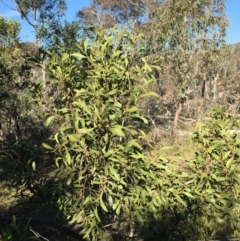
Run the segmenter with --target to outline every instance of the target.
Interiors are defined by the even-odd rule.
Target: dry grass
[[[7,181],[1,181],[0,184],[0,208],[1,206],[0,212],[3,209],[7,209],[12,206],[16,204],[17,203],[16,198],[16,193],[17,193],[16,189],[9,187]]]
[[[153,154],[156,153],[160,154],[169,158],[177,161],[180,163],[184,162],[186,160],[191,160],[194,156],[194,152],[195,148],[193,142],[191,141],[191,137],[192,131],[188,130],[182,131],[167,132],[162,130],[163,129],[154,128],[152,131],[147,134],[146,138],[146,142],[147,142],[153,147],[151,151]]]

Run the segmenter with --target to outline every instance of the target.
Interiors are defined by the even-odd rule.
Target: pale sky
[[[240,42],[240,0],[227,0],[227,7],[226,11],[231,24],[227,32],[227,37],[226,39],[228,43],[231,43]],[[26,21],[21,19],[19,13],[13,10],[12,10],[6,6],[0,1],[0,14],[6,17],[12,18],[17,20],[21,23],[22,29],[20,35],[21,39],[25,41],[30,41],[34,40],[34,32],[31,26],[28,25]],[[65,19],[70,22],[76,18],[76,12],[80,9],[85,6],[87,6],[90,4],[91,0],[67,0],[68,10],[67,10]],[[13,9],[14,7],[12,0],[4,0],[4,2],[11,6]]]
[[[231,25],[230,26],[228,29],[227,34],[227,41],[230,43],[240,42],[240,0],[227,0],[227,7],[226,11]]]

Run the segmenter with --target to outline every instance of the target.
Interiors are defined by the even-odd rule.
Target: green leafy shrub
[[[47,120],[48,125],[55,117],[61,124],[60,130],[53,136],[56,143],[54,150],[56,154],[56,169],[53,173],[59,179],[59,188],[62,194],[58,200],[58,206],[73,223],[80,222],[81,231],[87,239],[96,240],[103,237],[103,231],[107,227],[119,229],[121,225],[124,230],[131,225],[136,218],[143,222],[141,200],[135,195],[140,192],[140,187],[146,183],[146,178],[153,175],[147,169],[145,157],[139,143],[145,134],[138,127],[140,122],[148,122],[141,114],[137,104],[139,98],[155,94],[151,92],[145,93],[148,84],[155,79],[151,74],[152,69],[143,58],[141,66],[133,65],[134,57],[137,53],[133,46],[139,39],[135,36],[129,34],[125,29],[119,32],[115,31],[99,33],[95,32],[95,38],[78,45],[79,52],[69,55],[60,51],[52,57],[52,61],[49,68],[52,76],[56,78],[66,91],[63,94],[62,99],[65,103],[65,108],[56,109],[56,115],[50,116]],[[44,143],[45,147],[51,149],[48,145]]]
[[[209,123],[199,125],[198,131],[194,133],[193,138],[197,149],[195,158],[193,163],[194,167],[192,170],[195,174],[196,190],[196,194],[200,195],[198,206],[202,211],[197,215],[200,219],[202,230],[205,236],[224,234],[224,235],[228,235],[232,233],[239,217],[237,217],[234,208],[239,206],[238,202],[240,177],[240,139],[238,138],[237,131],[239,130],[240,124],[239,118],[234,117],[227,114],[225,108],[218,108],[210,111],[210,117],[212,118]]]
[[[209,115],[211,119],[209,122],[199,124],[198,128],[194,133],[192,137],[193,143],[193,151],[195,151],[195,157],[188,160],[184,163],[168,159],[164,161],[161,150],[153,150],[150,157],[156,163],[160,163],[165,166],[165,171],[155,168],[154,175],[158,183],[162,182],[157,189],[160,200],[165,200],[166,206],[163,201],[160,206],[153,205],[156,209],[152,216],[148,213],[147,227],[144,230],[144,236],[149,236],[149,240],[181,240],[207,240],[214,236],[224,236],[230,237],[238,234],[239,218],[239,181],[240,174],[239,170],[240,152],[240,140],[237,134],[240,124],[239,118],[227,115],[224,109],[212,109]],[[152,181],[152,183],[148,183],[148,187],[153,193],[156,188],[156,182]],[[228,130],[236,130],[234,132]]]

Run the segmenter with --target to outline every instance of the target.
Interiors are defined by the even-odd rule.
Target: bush
[[[138,99],[145,96],[157,95],[151,92],[146,93],[145,89],[154,79],[151,73],[153,67],[149,66],[143,58],[140,66],[135,66],[133,62],[137,52],[132,46],[138,43],[138,37],[130,34],[124,29],[119,32],[115,30],[108,32],[95,32],[95,37],[91,40],[78,45],[79,51],[73,54],[68,54],[60,51],[52,57],[52,61],[49,68],[52,76],[59,80],[59,85],[63,86],[63,94],[62,99],[65,104],[64,108],[57,109],[55,115],[51,115],[47,121],[48,125],[55,117],[61,124],[60,130],[53,136],[56,143],[54,149],[56,156],[56,169],[53,173],[59,181],[59,189],[61,193],[57,203],[59,207],[72,223],[80,222],[81,232],[86,239],[95,240],[106,237],[106,230],[123,228],[124,232],[133,225],[135,219],[143,221],[142,213],[143,213],[142,201],[139,197],[142,185],[144,187],[148,176],[153,176],[148,169],[145,156],[139,143],[145,134],[139,127],[140,122],[148,123],[141,114],[137,104]],[[51,149],[48,145],[44,143],[45,147]]]
[[[62,89],[62,97],[46,121],[47,126],[54,120],[60,124],[60,129],[53,135],[52,140],[56,142],[54,147],[44,143],[44,147],[55,153],[55,160],[56,168],[51,174],[59,182],[53,195],[57,198],[56,205],[71,223],[78,224],[81,234],[88,240],[112,240],[115,236],[130,237],[137,235],[152,237],[158,235],[162,240],[173,239],[182,240],[203,238],[216,234],[219,230],[218,225],[233,219],[232,210],[236,203],[239,174],[238,164],[239,158],[239,140],[228,132],[235,122],[220,111],[212,111],[213,121],[205,125],[196,132],[193,138],[197,145],[196,158],[188,161],[185,169],[179,168],[178,163],[163,157],[158,153],[154,156],[142,150],[141,141],[145,135],[140,123],[147,123],[146,119],[142,116],[137,104],[139,99],[146,96],[156,96],[151,92],[146,93],[147,85],[155,80],[151,73],[156,67],[148,65],[144,59],[137,63],[138,55],[139,37],[129,33],[124,29],[120,31],[112,30],[93,33],[93,38],[77,45],[78,51],[74,53],[64,52],[64,47],[50,54],[49,72],[53,79],[52,85],[57,83]]]

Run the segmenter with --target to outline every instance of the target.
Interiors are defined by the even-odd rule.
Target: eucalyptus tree
[[[97,28],[102,29],[111,27],[117,24],[130,26],[132,23],[136,23],[136,27],[148,21],[149,21],[149,16],[153,10],[163,6],[166,0],[124,0],[120,1],[116,0],[92,0],[89,6],[83,8],[78,11],[77,16],[83,20],[88,24]]]
[[[145,0],[135,0],[131,1],[127,0],[120,1],[114,0],[113,1],[109,0],[93,0],[89,6],[79,10],[77,16],[85,20],[89,24],[93,26],[97,27],[101,29],[111,27],[117,24],[124,24],[129,23],[135,20],[138,20],[144,15],[146,8]]]
[[[20,24],[15,20],[4,18],[0,16],[0,112],[4,138],[9,135],[12,136],[10,140],[18,140],[24,136],[28,132],[27,127],[28,125],[27,120],[32,119],[36,119],[36,114],[31,108],[33,101],[30,88],[31,85],[32,87],[34,75],[32,69],[32,65],[27,59],[36,52],[36,46],[31,43],[22,43],[19,38]]]
[[[17,40],[18,39],[18,35],[20,30],[20,25],[17,21],[10,19],[6,19],[2,16],[0,14],[0,32],[1,46],[8,44],[9,42],[13,42]]]
[[[62,22],[58,21],[54,21],[46,30],[44,35],[49,36],[45,46],[46,49],[52,49],[52,50],[58,46],[60,44],[64,45],[65,49],[72,49],[76,48],[75,44],[79,43],[79,40],[87,37],[86,35],[87,31],[85,31],[86,29],[86,25],[78,19],[77,20],[70,22],[66,21]]]
[[[169,72],[168,77],[178,89],[178,106],[175,111],[174,127],[177,127],[178,118],[184,104],[188,98],[187,94],[200,84],[202,85],[200,97],[202,101],[198,104],[202,106],[205,94],[206,83],[212,80],[210,75],[208,75],[214,61],[220,53],[221,49],[225,44],[226,29],[228,25],[225,10],[225,0],[206,0],[202,1],[194,0],[184,0],[180,1],[168,0],[160,7],[155,9],[151,12],[149,21],[144,24],[141,29],[145,33],[145,45],[147,50],[146,55],[150,56],[153,54],[158,55],[160,60],[159,65],[162,66],[162,72]]]
[[[20,14],[22,18],[26,20],[29,25],[34,28],[36,39],[36,45],[41,48],[41,38],[45,36],[43,36],[44,31],[43,31],[46,26],[57,18],[59,18],[63,16],[67,8],[65,0],[12,0],[16,7],[16,9]],[[7,5],[5,0],[0,0],[3,2]]]
[[[47,30],[54,22],[59,21],[64,14],[67,7],[65,0],[12,0],[16,7],[16,9],[20,14],[22,18],[26,20],[29,25],[33,28],[35,32],[36,42],[36,46],[40,49],[42,46],[41,41],[48,40],[45,38],[49,37],[49,34],[46,34]],[[46,61],[44,58],[45,55],[40,51],[39,55],[40,59],[39,65],[41,68],[43,90],[42,94],[46,103],[47,97],[47,90],[46,86],[47,78],[45,70],[46,66]],[[6,4],[6,0],[0,0]]]
[[[10,19],[6,19],[0,16],[0,57],[0,103],[1,123],[5,133],[7,128],[9,133],[11,130],[11,125],[9,122],[12,118],[14,122],[13,116],[11,115],[13,108],[16,108],[14,103],[16,99],[13,89],[15,80],[16,82],[18,77],[17,73],[17,67],[20,67],[21,63],[19,52],[17,48],[18,40],[18,36],[20,29],[20,24],[16,21]],[[8,127],[6,126],[8,123]]]

